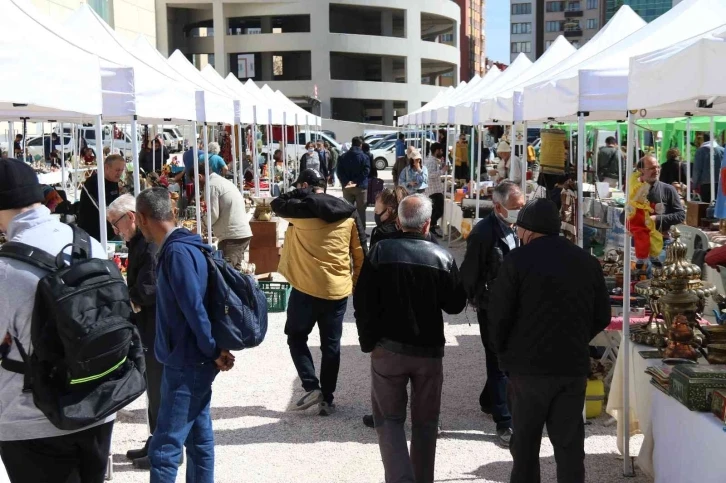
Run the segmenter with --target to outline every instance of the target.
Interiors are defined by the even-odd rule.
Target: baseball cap
[[[296,186],[306,182],[310,186],[320,187],[325,185],[325,179],[320,172],[314,169],[309,168],[302,171],[300,175],[294,184]]]

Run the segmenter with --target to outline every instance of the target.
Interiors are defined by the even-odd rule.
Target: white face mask
[[[311,148],[307,150],[308,154],[312,154],[314,151],[315,150]]]
[[[508,214],[507,215],[504,219],[505,221],[511,224],[515,224],[517,221],[518,215],[521,210],[507,210]]]

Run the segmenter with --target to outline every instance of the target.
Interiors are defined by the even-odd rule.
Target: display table
[[[62,174],[62,170],[57,170],[59,171],[55,171],[47,173],[40,173],[36,175],[40,184],[52,186],[53,185],[60,185],[63,181]]]
[[[726,459],[724,455],[724,446],[726,442],[726,433],[723,429],[723,424],[711,413],[695,412],[689,410],[679,402],[650,385],[652,405],[651,409],[653,445],[652,450],[652,459],[655,483],[723,483],[726,479]]]

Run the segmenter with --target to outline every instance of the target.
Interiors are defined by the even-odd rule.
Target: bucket
[[[586,392],[586,417],[589,419],[599,417],[602,413],[605,394],[603,381],[599,379],[591,379],[587,381]]]
[[[601,199],[605,199],[610,198],[610,187],[609,183],[605,182],[597,182],[596,187],[598,195]]]

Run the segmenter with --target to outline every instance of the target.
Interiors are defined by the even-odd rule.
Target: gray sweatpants
[[[386,483],[429,483],[434,481],[434,473],[437,433],[443,378],[442,358],[415,357],[395,353],[381,347],[376,347],[371,355],[372,393],[373,416],[384,466]],[[408,448],[404,425],[407,412],[407,385],[410,379],[412,387],[411,399],[412,436],[410,454]]]

